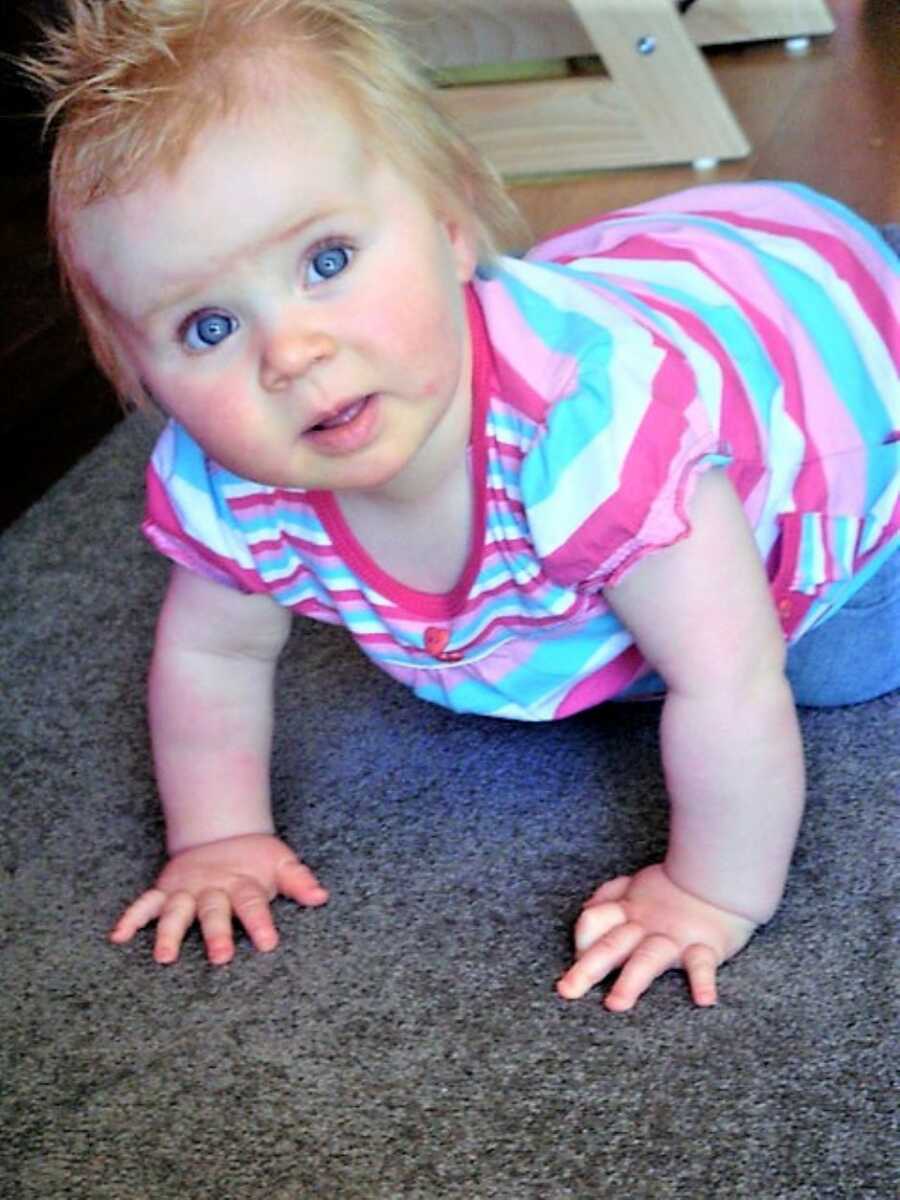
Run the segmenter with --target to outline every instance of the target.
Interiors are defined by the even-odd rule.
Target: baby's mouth
[[[366,448],[378,435],[381,427],[379,393],[370,393],[341,404],[330,412],[322,415],[301,434],[310,449],[325,455],[343,455],[354,454]]]
[[[309,428],[306,432],[313,432],[333,429],[348,424],[358,416],[371,397],[367,395],[345,405],[332,414]]]

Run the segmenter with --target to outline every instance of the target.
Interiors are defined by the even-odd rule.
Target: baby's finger
[[[682,964],[687,974],[693,1000],[699,1006],[714,1006],[717,1002],[716,970],[718,965],[716,956],[711,947],[701,944],[693,944],[686,949],[682,956]]]
[[[256,949],[265,952],[273,950],[278,942],[278,934],[273,921],[269,905],[269,898],[259,885],[249,880],[239,884],[232,889],[231,898],[235,915],[243,926]]]
[[[627,924],[627,917],[621,905],[613,901],[586,906],[577,919],[574,930],[574,940],[576,951],[579,955],[587,950],[600,938],[616,927]]]
[[[166,900],[158,920],[154,954],[155,961],[164,964],[176,962],[186,932],[195,919],[196,911],[196,903],[192,894],[186,891],[180,891],[169,894]]]
[[[279,866],[276,875],[276,885],[280,894],[305,906],[320,906],[328,900],[330,894],[319,882],[314,874],[305,864],[295,858],[286,861]]]
[[[167,899],[166,893],[155,887],[146,891],[125,910],[109,934],[110,941],[121,943],[131,940],[135,933],[159,916]]]
[[[628,959],[645,934],[643,927],[635,923],[619,924],[600,938],[582,954],[557,983],[557,992],[566,999],[576,999],[584,995],[607,975]]]
[[[622,1012],[631,1009],[637,1000],[660,975],[678,964],[679,954],[676,944],[663,935],[653,935],[643,938],[624,964],[616,981],[604,1000],[605,1007],[613,1011]]]
[[[227,892],[220,888],[210,888],[201,892],[197,899],[196,914],[202,932],[208,960],[214,965],[224,965],[234,957],[234,946],[231,901]]]
[[[585,903],[585,907],[597,905],[605,902],[620,900],[627,892],[633,877],[629,875],[623,875],[605,882],[598,887]]]

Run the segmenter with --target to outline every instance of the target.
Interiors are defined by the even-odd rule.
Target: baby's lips
[[[344,401],[320,414],[307,426],[304,432],[309,432],[313,430],[336,428],[352,419],[362,407],[368,399],[368,396],[363,396]]]

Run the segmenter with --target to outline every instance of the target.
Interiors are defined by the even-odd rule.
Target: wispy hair
[[[521,221],[496,172],[438,110],[426,72],[406,47],[383,5],[366,0],[64,0],[63,18],[44,27],[40,46],[20,59],[20,67],[40,92],[48,135],[54,137],[50,171],[49,225],[64,283],[76,302],[97,361],[122,396],[141,402],[140,389],[117,346],[99,296],[73,262],[66,226],[73,212],[107,196],[127,193],[156,171],[176,172],[205,128],[264,99],[264,78],[296,79],[299,90],[312,79],[326,85],[364,131],[370,148],[383,156],[442,211],[464,213],[472,222],[482,261],[520,234]],[[289,70],[268,72],[277,63]]]

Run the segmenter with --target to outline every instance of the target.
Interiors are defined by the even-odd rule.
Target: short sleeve
[[[257,571],[243,532],[234,520],[222,490],[224,473],[211,462],[200,448],[180,426],[170,421],[159,438],[147,469],[145,512],[141,530],[153,546],[173,562],[223,585],[248,593],[267,590]]]
[[[537,553],[550,577],[566,586],[595,591],[616,583],[647,554],[673,544],[689,533],[688,504],[698,476],[710,467],[727,465],[730,460],[697,387],[692,368],[680,351],[656,332],[643,327],[643,345],[601,361],[581,360],[575,389],[555,404],[523,467],[523,496]]]

